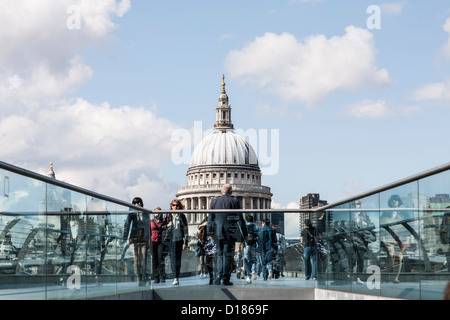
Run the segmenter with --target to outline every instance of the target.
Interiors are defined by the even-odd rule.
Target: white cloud
[[[450,102],[450,80],[445,82],[437,82],[424,85],[414,91],[413,96],[414,99],[420,101],[425,101],[446,102]]]
[[[367,187],[366,186],[360,179],[356,179],[356,180],[344,182],[343,187],[345,196],[352,196],[363,193],[365,191],[367,191]]]
[[[283,118],[281,117],[286,117],[287,112],[287,108],[285,107],[279,107],[281,106],[274,107],[267,103],[263,102],[261,103],[255,104],[254,108],[253,109],[255,116],[258,118],[262,116],[266,116],[269,114],[270,116]],[[291,116],[291,114],[288,115]]]
[[[109,40],[110,34],[117,26],[112,20],[115,16],[120,17],[130,9],[130,1],[101,0],[97,1],[81,0],[6,0],[0,2],[0,42],[2,46],[0,53],[0,100],[4,116],[12,112],[26,112],[27,108],[35,107],[41,103],[48,104],[52,100],[71,94],[83,83],[91,78],[93,74],[92,68],[84,63],[80,57],[87,49],[99,48]],[[71,6],[77,7],[81,22],[79,29],[72,30],[67,27],[67,21],[72,14],[66,10]]]
[[[81,98],[73,103],[62,105],[58,107],[34,111],[25,116],[11,115],[0,120],[0,159],[27,160],[28,164],[39,167],[51,161],[55,163],[55,169],[60,167],[61,171],[56,170],[58,179],[95,191],[128,200],[134,195],[129,192],[137,192],[147,199],[164,199],[168,203],[176,192],[176,188],[164,179],[161,175],[163,164],[170,161],[170,152],[172,147],[171,134],[177,127],[168,120],[159,118],[153,112],[143,108],[133,108],[126,106],[112,108],[107,102],[96,106]]]
[[[429,83],[427,83],[413,91],[413,99],[419,101],[431,101],[439,103],[446,103],[450,102],[450,79],[445,81]],[[447,43],[442,47],[438,53],[438,60],[441,59],[447,60],[450,59],[450,18],[448,18],[442,26],[445,32],[449,33],[449,37]]]
[[[28,72],[37,66],[44,64],[53,72],[61,71],[67,68],[72,58],[79,52],[96,45],[105,43],[108,39],[110,34],[117,26],[112,20],[116,16],[121,17],[130,9],[130,0],[123,0],[118,3],[114,0],[100,0],[96,1],[84,0],[5,0],[0,2],[0,40],[2,47],[0,54],[0,62],[2,66],[8,65],[17,71]],[[67,21],[71,16],[71,12],[67,13],[67,9],[72,6],[79,8],[78,12],[81,22],[79,29],[72,30],[67,27]]]
[[[94,69],[83,61],[82,57],[86,50],[98,49],[102,50],[118,27],[114,19],[123,16],[130,8],[130,0],[6,0],[0,2],[0,72],[0,159],[36,172],[47,174],[49,162],[54,162],[57,179],[118,198],[128,200],[137,195],[142,196],[148,205],[158,199],[160,206],[166,206],[176,192],[176,186],[162,176],[163,166],[170,160],[171,134],[177,127],[169,120],[158,118],[153,108],[122,106],[112,106],[108,103],[94,104],[84,99],[72,97],[80,85],[91,79]],[[67,9],[75,5],[80,15],[80,29],[69,29],[66,20],[75,12]]]
[[[367,30],[350,26],[346,28],[344,36],[335,36],[328,39],[323,35],[310,36],[302,41],[298,41],[293,34],[285,33],[279,35],[272,33],[267,33],[244,46],[241,50],[235,50],[229,53],[226,59],[225,64],[232,78],[239,78],[243,81],[253,81],[288,100],[298,100],[311,104],[316,102],[335,90],[353,90],[369,86],[387,86],[391,84],[391,80],[387,70],[377,68],[375,56],[377,51],[374,45],[373,35]]]
[[[420,112],[420,108],[416,106],[394,106],[390,105],[384,100],[371,100],[368,99],[361,101],[348,105],[345,109],[344,113],[348,116],[360,118],[366,118],[371,119],[388,117],[395,116],[403,116],[415,114]]]
[[[405,4],[404,2],[393,2],[389,3],[384,3],[380,5],[382,15],[383,14],[388,14],[397,15],[401,13]]]
[[[439,56],[445,59],[450,59],[450,18],[448,18],[445,22],[442,27],[443,27],[444,31],[448,33],[449,35],[448,41],[447,42],[441,49],[439,53]]]
[[[288,239],[300,239],[300,234],[299,213],[284,213],[284,219],[285,237]],[[276,209],[299,209],[299,203],[293,201],[284,206],[276,202],[272,201],[271,208]]]
[[[31,119],[27,117],[19,115],[12,115],[4,118],[0,118],[0,159],[6,159],[8,155],[15,154],[20,154],[32,147],[35,142],[34,138],[39,129],[36,123]]]
[[[11,76],[5,78],[4,83],[0,82],[0,102],[2,106],[3,115],[20,112],[25,112],[30,109],[40,107],[44,104],[58,99],[74,92],[78,86],[91,78],[93,71],[91,67],[85,64],[77,56],[70,60],[66,70],[62,72],[52,72],[48,65],[42,64],[36,65],[28,76],[21,76],[11,70]]]
[[[219,42],[220,42],[230,39],[234,38],[234,35],[230,33],[228,33],[221,35],[219,38]]]
[[[297,213],[285,213],[285,235],[287,239],[299,239],[300,237],[300,223],[299,214]],[[292,202],[287,205],[287,209],[297,209],[299,208],[299,204],[295,202]]]
[[[131,8],[131,4],[130,0],[123,0],[118,3],[114,0],[102,0],[98,1],[86,0],[80,0],[78,4],[81,10],[81,14],[82,22],[86,28],[86,32],[92,33],[96,36],[104,36],[118,27],[111,21],[111,16],[121,17]]]
[[[371,101],[373,100],[363,100],[365,101],[358,102],[351,105],[347,106],[346,111],[347,114],[355,117],[364,118],[376,118],[383,117],[389,114],[389,109],[388,109],[385,101],[381,100]]]

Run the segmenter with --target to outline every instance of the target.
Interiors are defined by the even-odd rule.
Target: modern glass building
[[[240,213],[283,213],[287,215],[309,214],[318,232],[318,245],[316,249],[317,280],[305,280],[304,272],[303,246],[299,243],[290,243],[279,255],[285,263],[274,262],[274,278],[268,281],[258,278],[249,285],[241,275],[244,269],[239,250],[235,254],[235,271],[232,277],[234,285],[226,288],[209,284],[209,278],[199,277],[199,258],[195,256],[197,237],[191,234],[191,246],[183,252],[179,286],[173,286],[171,280],[158,284],[151,280],[151,264],[148,257],[147,266],[148,283],[139,285],[135,269],[135,249],[124,238],[124,225],[130,213],[143,212],[153,214],[150,210],[140,208],[129,203],[74,186],[0,161],[0,299],[87,299],[121,297],[137,299],[258,299],[318,299],[345,294],[359,295],[363,297],[409,299],[442,299],[445,288],[449,282],[450,172],[450,163],[378,189],[314,210],[242,209]],[[166,255],[166,277],[171,279],[170,255]],[[208,211],[196,210],[202,214]]]

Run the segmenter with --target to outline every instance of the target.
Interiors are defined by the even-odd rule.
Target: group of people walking
[[[274,274],[272,265],[284,245],[284,241],[280,241],[280,235],[270,225],[270,221],[266,218],[262,223],[261,229],[254,225],[252,216],[248,215],[245,222],[241,213],[220,212],[220,210],[241,209],[239,201],[232,197],[232,186],[226,183],[221,190],[221,196],[212,200],[210,208],[212,211],[199,226],[199,255],[202,274],[208,274],[210,278],[210,284],[232,285],[230,278],[236,266],[235,255],[235,248],[243,245],[245,270],[247,283],[251,283],[251,279],[256,277],[258,265],[261,267],[264,280],[269,279]],[[162,210],[158,206],[154,211],[153,219],[147,212],[135,211],[129,213],[125,222],[123,239],[128,241],[128,245],[133,244],[134,250],[134,272],[138,279],[139,285],[144,286],[151,278],[148,272],[148,254],[151,253],[152,275],[155,283],[165,282],[165,257],[169,254],[173,279],[173,285],[179,285],[182,251],[187,248],[189,239],[187,218],[183,213],[158,214],[157,210]],[[175,199],[170,204],[170,210],[182,210],[183,206],[179,200]],[[134,205],[143,207],[143,200],[137,196],[131,201]]]
[[[138,278],[139,285],[144,286],[151,279],[148,269],[148,254],[150,250],[154,283],[165,282],[166,277],[165,270],[165,257],[169,254],[173,276],[173,285],[178,285],[180,273],[181,265],[182,250],[186,249],[188,244],[188,224],[185,214],[176,212],[168,214],[156,213],[162,208],[158,207],[154,209],[155,213],[151,220],[148,213],[139,211],[135,211],[129,213],[125,222],[123,239],[128,241],[128,245],[133,244],[134,248],[134,273]],[[183,209],[182,203],[176,199],[170,202],[170,210],[179,210]],[[143,202],[141,198],[137,197],[132,200],[132,204],[143,207]]]
[[[269,219],[263,220],[261,230],[253,223],[253,216],[247,215],[244,222],[242,214],[238,213],[208,213],[207,219],[199,225],[200,233],[198,246],[200,251],[201,275],[208,273],[210,277],[210,284],[233,285],[230,279],[232,272],[241,273],[237,269],[243,266],[247,283],[251,283],[258,273],[258,265],[262,270],[262,274],[265,281],[273,276],[273,269],[272,265],[281,249],[278,244],[280,237],[270,225]],[[232,193],[232,186],[227,184],[221,189],[222,196],[213,200],[210,208],[214,210],[240,209],[239,201],[231,197]],[[215,250],[209,250],[214,242]]]

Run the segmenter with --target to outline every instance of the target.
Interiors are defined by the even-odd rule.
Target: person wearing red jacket
[[[164,218],[164,214],[156,214],[155,212],[154,217],[150,222],[151,234],[151,242],[152,268],[154,283],[165,282],[166,275],[165,272],[165,266],[164,259],[167,252],[165,245],[162,240],[162,231],[167,227],[167,222]],[[157,211],[162,208],[158,207],[153,210]]]

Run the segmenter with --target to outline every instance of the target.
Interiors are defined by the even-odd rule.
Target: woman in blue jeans
[[[262,222],[262,227],[258,233],[259,249],[261,254],[262,270],[264,280],[272,279],[273,267],[271,262],[275,259],[277,247],[276,238],[276,233],[274,229],[270,225],[270,220],[265,218]]]
[[[182,251],[186,249],[187,247],[189,237],[188,236],[188,222],[186,216],[182,213],[178,213],[169,214],[169,222],[167,225],[167,227],[171,228],[172,235],[171,241],[169,245],[169,253],[171,264],[173,277],[174,279],[172,285],[179,285],[179,280],[181,265]],[[171,203],[170,210],[182,210],[183,206],[180,200],[174,199]]]
[[[316,271],[316,244],[317,234],[316,230],[312,225],[310,220],[306,218],[305,223],[305,227],[301,234],[301,242],[304,247],[305,277],[308,281],[312,276],[313,280],[317,280]]]
[[[257,236],[259,229],[253,222],[253,216],[247,215],[245,219],[246,221],[246,226],[248,234],[248,240],[244,244],[244,254],[246,270],[246,281],[249,285],[252,282],[251,279],[256,280],[256,274],[257,252],[258,240]]]

